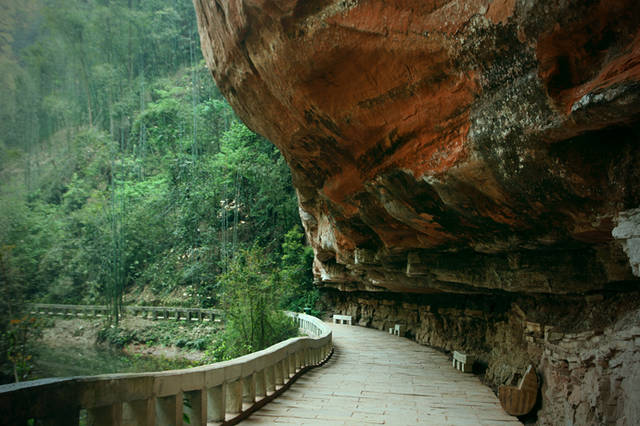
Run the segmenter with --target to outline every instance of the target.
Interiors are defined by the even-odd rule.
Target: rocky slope
[[[195,0],[204,55],[220,90],[245,122],[277,145],[288,161],[298,193],[301,217],[316,256],[314,268],[319,284],[342,291],[327,298],[342,310],[360,309],[358,318],[366,324],[379,326],[380,307],[365,313],[371,303],[403,297],[428,306],[443,297],[460,307],[440,317],[437,336],[430,332],[433,317],[416,307],[412,337],[447,350],[459,345],[482,355],[487,381],[494,386],[507,381],[528,362],[533,362],[545,381],[540,423],[551,421],[569,401],[577,407],[569,423],[616,418],[631,423],[640,417],[638,409],[624,403],[631,388],[639,388],[640,377],[625,389],[613,376],[613,364],[633,369],[638,351],[633,331],[629,341],[626,328],[638,325],[640,257],[640,3],[635,0],[340,0]],[[615,311],[612,324],[597,326],[577,315],[572,316],[582,332],[603,332],[597,343],[579,334],[564,334],[572,358],[579,357],[574,342],[597,354],[602,344],[624,354],[627,364],[610,361],[579,365],[559,354],[565,346],[549,343],[545,330],[535,332],[542,344],[532,353],[522,332],[483,332],[511,322],[513,297],[532,305],[523,318],[546,309],[554,319],[547,326],[572,313],[575,295],[606,296],[626,291],[633,303],[623,311]],[[553,390],[581,368],[586,378],[568,397]],[[468,322],[465,302],[496,299],[510,301],[497,311],[490,302],[482,303]],[[478,336],[461,342],[456,336],[467,333],[469,324],[479,324]],[[609,389],[596,394],[589,390],[599,380],[610,381]],[[399,310],[385,321],[410,320]]]

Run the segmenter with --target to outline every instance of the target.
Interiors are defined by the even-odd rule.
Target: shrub
[[[284,293],[283,284],[277,272],[267,276],[266,271],[270,270],[267,258],[261,249],[255,246],[251,249],[242,251],[232,264],[228,272],[221,276],[220,285],[222,290],[221,299],[221,304],[225,314],[225,323],[224,339],[227,345],[224,356],[234,357],[260,350],[280,341],[297,334],[297,328],[293,320],[285,316],[280,310]]]

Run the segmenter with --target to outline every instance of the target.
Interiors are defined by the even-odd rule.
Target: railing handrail
[[[126,305],[122,307],[127,311],[134,310],[154,310],[161,311],[165,310],[174,311],[178,310],[185,311],[209,313],[220,314],[222,310],[210,308],[196,308],[188,307],[166,306],[155,306],[133,305]],[[105,305],[86,305],[64,304],[55,304],[33,303],[28,305],[29,307],[38,308],[64,309],[81,310],[90,310],[94,309],[105,310],[109,308]]]
[[[20,421],[31,418],[53,419],[62,406],[67,414],[64,420],[65,424],[77,424],[78,409],[86,409],[90,416],[113,416],[113,424],[120,424],[124,403],[130,413],[144,412],[141,418],[157,418],[169,410],[169,417],[175,419],[168,424],[180,424],[182,416],[182,398],[187,394],[191,400],[191,414],[196,420],[194,424],[206,425],[207,421],[224,421],[225,414],[243,413],[242,400],[251,399],[252,405],[257,404],[255,395],[267,397],[268,393],[277,391],[277,386],[286,386],[287,382],[305,369],[321,364],[330,356],[332,349],[332,330],[318,318],[305,314],[288,312],[298,323],[299,327],[313,335],[291,338],[259,351],[230,360],[193,368],[146,373],[127,373],[38,380],[0,386],[0,412],[6,413],[5,418]],[[115,420],[120,415],[120,422]]]

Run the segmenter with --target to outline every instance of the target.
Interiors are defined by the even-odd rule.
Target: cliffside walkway
[[[333,330],[334,354],[325,366],[310,371],[293,384],[288,391],[256,412],[241,424],[273,424],[284,423],[304,425],[347,425],[370,424],[401,425],[521,425],[517,419],[508,415],[503,411],[497,398],[490,389],[480,383],[478,377],[455,370],[445,355],[435,350],[418,344],[408,339],[390,335],[381,331],[355,326],[328,324]]]

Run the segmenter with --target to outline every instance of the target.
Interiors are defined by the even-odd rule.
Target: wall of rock
[[[498,295],[464,296],[449,294],[419,295],[352,293],[324,290],[322,299],[337,313],[352,315],[357,325],[387,330],[397,323],[407,325],[407,337],[447,352],[463,351],[479,357],[473,369],[495,392],[500,384],[517,384],[528,365],[533,363],[541,382],[539,401],[533,412],[522,420],[543,425],[589,425],[594,424],[635,425],[640,419],[640,325],[640,310],[637,303],[640,293],[634,292],[617,293],[613,292],[568,297]]]

